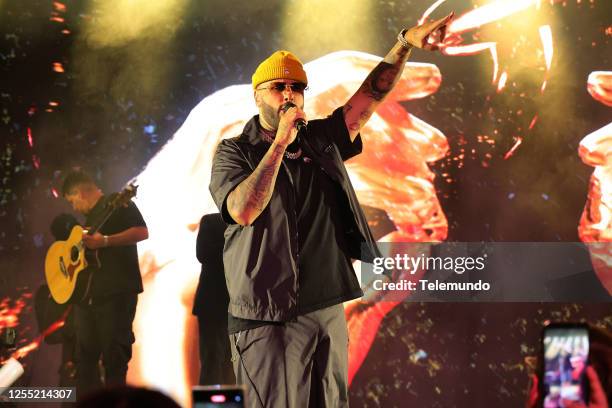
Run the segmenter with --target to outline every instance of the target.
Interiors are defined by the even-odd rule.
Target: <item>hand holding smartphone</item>
[[[573,406],[586,406],[590,398],[590,388],[586,373],[590,350],[589,333],[588,327],[584,324],[564,323],[554,323],[546,326],[543,331],[542,340],[542,349],[540,377],[540,393],[542,408],[565,408]]]

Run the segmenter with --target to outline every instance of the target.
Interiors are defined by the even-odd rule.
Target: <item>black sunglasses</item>
[[[276,82],[268,87],[257,88],[260,89],[266,89],[277,92],[281,93],[285,90],[288,85],[293,92],[302,93],[307,89],[307,85],[299,82],[291,83]]]

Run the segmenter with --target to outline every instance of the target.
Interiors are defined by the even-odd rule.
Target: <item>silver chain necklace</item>
[[[301,147],[299,147],[297,152],[293,153],[285,150],[284,154],[286,158],[293,160],[297,159],[302,156],[302,151]],[[266,131],[262,128],[259,132],[263,140],[271,144],[274,142],[274,138]]]

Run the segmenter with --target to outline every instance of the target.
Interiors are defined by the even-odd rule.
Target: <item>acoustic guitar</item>
[[[78,225],[73,227],[67,241],[55,241],[47,251],[45,262],[45,277],[52,297],[59,304],[63,304],[69,301],[78,302],[83,300],[87,295],[91,286],[94,270],[101,266],[97,254],[97,250],[93,251],[85,248],[83,234],[93,235],[102,227],[114,211],[121,206],[126,206],[131,198],[135,197],[137,188],[134,184],[130,184],[119,193],[112,194],[107,202],[103,212],[95,224],[87,230]]]

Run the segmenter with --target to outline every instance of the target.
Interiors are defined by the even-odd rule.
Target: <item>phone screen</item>
[[[242,387],[238,386],[197,386],[192,389],[193,405],[194,408],[240,408],[244,407],[244,395]]]
[[[586,391],[585,370],[587,365],[589,352],[589,336],[587,327],[554,326],[545,328],[543,342],[544,361],[543,384],[543,408],[550,408],[565,407],[567,401],[581,401],[586,403]]]

